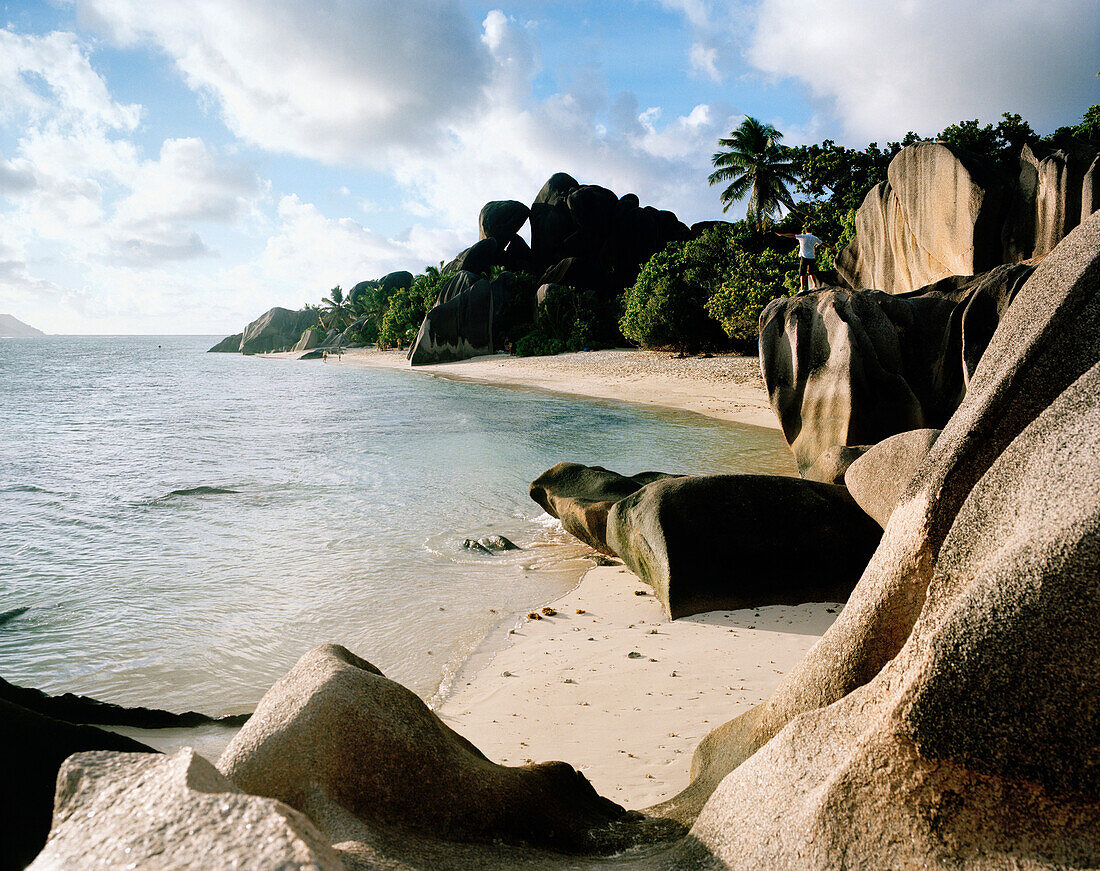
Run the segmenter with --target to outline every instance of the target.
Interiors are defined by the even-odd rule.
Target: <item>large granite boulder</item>
[[[511,273],[504,272],[491,281],[480,280],[443,303],[435,306],[427,313],[408,356],[412,366],[455,361],[493,353],[503,349],[505,336],[510,329],[520,324],[533,322],[535,315],[535,291],[519,284]]]
[[[217,353],[239,353],[243,334],[234,334],[226,337],[209,349],[208,352]]]
[[[843,482],[861,509],[876,521],[884,529],[895,506],[940,433],[938,429],[920,429],[894,435],[867,449],[849,465],[844,474]]]
[[[448,275],[464,271],[480,275],[486,275],[491,267],[497,264],[500,257],[501,244],[492,236],[481,240],[463,251],[443,267],[442,272]]]
[[[530,208],[531,246],[537,267],[544,269],[570,255],[566,241],[577,228],[568,206],[568,195],[580,186],[576,179],[566,173],[560,172],[550,177],[540,190]]]
[[[242,354],[255,354],[286,350],[292,348],[299,339],[304,331],[318,323],[318,316],[315,310],[292,311],[276,306],[247,326],[243,333],[239,349]]]
[[[311,328],[304,331],[292,350],[296,352],[301,352],[310,350],[320,347],[323,341],[323,333],[317,330]]]
[[[529,218],[531,210],[524,204],[515,200],[489,201],[482,208],[479,214],[479,239],[494,238],[503,246],[516,235]]]
[[[787,477],[758,475],[723,475],[667,479],[653,482],[614,503],[608,512],[606,538],[609,549],[654,590],[671,620],[709,610],[746,608],[761,605],[846,600],[878,543],[882,530],[859,509],[844,487]]]
[[[533,481],[529,488],[529,496],[550,515],[560,520],[565,530],[593,548],[609,555],[613,555],[606,541],[607,516],[613,504],[651,482],[675,476],[660,472],[644,472],[631,476],[624,476],[601,467],[562,462],[555,465]]]
[[[378,285],[385,293],[387,297],[391,295],[397,290],[410,288],[414,281],[414,277],[412,273],[406,270],[399,270],[387,274],[378,280]]]
[[[278,799],[306,814],[330,837],[369,842],[377,839],[372,831],[399,829],[451,841],[491,841],[547,847],[567,852],[600,850],[612,824],[624,817],[624,809],[597,794],[585,778],[565,763],[553,762],[510,767],[495,764],[445,724],[411,691],[384,677],[378,669],[341,647],[326,644],[311,651],[263,697],[252,720],[241,730],[218,762],[218,769],[246,792]]]
[[[839,618],[781,683],[767,702],[711,732],[696,749],[690,786],[664,810],[690,816],[724,780],[692,833],[702,844],[743,864],[774,867],[832,867],[842,846],[853,865],[959,867],[967,857],[990,856],[992,866],[1043,867],[1093,865],[1100,861],[1099,776],[1100,673],[1096,671],[1100,593],[1100,502],[1095,484],[1100,454],[1100,215],[1095,215],[1067,236],[1033,273],[997,330],[970,383],[969,390],[893,509],[880,545]]]
[[[1019,158],[1019,173],[1013,192],[1003,233],[1006,260],[1022,260],[1047,254],[1069,232],[1100,205],[1096,188],[1100,181],[1096,171],[1098,159],[1097,148],[1081,145],[1067,149],[1052,150],[1048,147],[1024,145]]]
[[[0,869],[23,869],[43,847],[49,832],[58,770],[66,758],[81,751],[106,750],[146,753],[155,753],[153,749],[130,738],[86,725],[75,725],[30,709],[2,697],[0,701],[0,768],[3,772],[0,799],[4,812],[0,818]],[[30,702],[43,695],[33,690],[25,690],[32,695]],[[6,683],[7,688],[21,690]]]
[[[1000,167],[941,142],[921,142],[901,150],[888,166],[887,181],[870,190],[857,213],[855,239],[836,257],[836,269],[843,282],[853,288],[882,288],[895,293],[910,291],[946,276],[986,271],[999,264],[1016,262],[1047,254],[1067,233],[1098,206],[1097,148],[1084,142],[1063,151],[1025,145],[1021,151],[1018,174],[1009,175]]]
[[[461,270],[448,277],[441,286],[435,304],[437,306],[447,302],[484,280],[481,275],[469,271]]]
[[[211,764],[187,747],[170,756],[107,752],[78,753],[66,761],[58,777],[56,802],[49,842],[31,866],[33,870],[76,869],[111,871],[128,868],[247,868],[297,871],[343,871],[345,864],[307,817],[276,800],[246,795],[224,778]]]
[[[866,445],[849,446],[845,445],[833,445],[822,452],[817,458],[812,466],[802,471],[801,476],[806,479],[833,484],[845,484],[845,475],[849,467],[873,446]]]
[[[870,445],[897,433],[920,428],[941,428],[963,398],[968,383],[1002,316],[1034,268],[1024,264],[1009,264],[977,276],[953,276],[908,294],[826,289],[773,300],[761,313],[759,348],[764,380],[772,405],[802,472],[811,468],[825,450],[836,445]]]

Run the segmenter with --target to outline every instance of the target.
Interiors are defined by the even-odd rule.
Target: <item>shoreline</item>
[[[644,808],[673,796],[687,785],[690,761],[696,745],[709,731],[766,699],[786,674],[841,613],[844,604],[827,602],[708,612],[669,622],[648,586],[617,561],[587,570],[577,587],[550,603],[555,614],[534,621],[517,614],[501,623],[509,627],[502,647],[494,642],[495,630],[462,666],[449,693],[434,710],[451,727],[497,763],[515,765],[554,760],[565,760],[584,774],[599,793],[630,809]]]
[[[599,793],[628,808],[641,809],[670,798],[687,785],[691,758],[697,744],[711,730],[765,700],[844,608],[839,602],[709,612],[669,622],[649,587],[619,562],[584,570],[570,590],[536,610],[542,619],[531,620],[521,611],[503,616],[426,701],[444,721],[493,760],[507,766],[562,759],[584,773]],[[683,358],[640,350],[597,351],[528,358],[494,355],[412,369],[401,350],[348,349],[335,364],[388,369],[511,388],[686,411],[734,424],[779,429],[760,376],[757,359],[733,356]],[[639,711],[648,714],[627,731],[619,725]],[[262,358],[297,360],[301,352],[283,352]],[[543,606],[556,613],[541,617]]]
[[[687,411],[724,421],[776,430],[780,428],[765,390],[757,358],[732,355],[680,358],[667,353],[630,349],[576,352],[544,357],[514,357],[501,354],[476,357],[463,361],[410,367],[402,350],[381,351],[371,347],[344,350],[337,364],[406,371],[450,379]],[[298,359],[302,352],[283,352],[257,356],[270,359]]]

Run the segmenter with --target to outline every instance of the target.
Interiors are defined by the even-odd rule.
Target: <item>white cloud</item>
[[[248,212],[254,199],[262,194],[263,186],[254,173],[242,164],[231,161],[209,148],[199,138],[167,139],[162,145],[159,160],[142,162],[130,182],[133,191],[115,207],[115,220],[121,224],[139,226],[161,222],[200,221],[233,222]]]
[[[904,3],[883,3],[878,0],[761,0],[756,16],[754,34],[747,56],[758,68],[774,76],[800,78],[814,98],[831,107],[854,140],[899,138],[909,129],[930,136],[952,122],[973,118],[994,122],[1004,110],[1018,112],[1042,131],[1076,120],[1085,107],[1098,100],[1095,76],[1100,29],[1100,5],[1093,0],[1049,0],[1041,5],[993,0],[960,3],[955,0],[908,0]]]
[[[336,163],[384,164],[389,147],[429,145],[443,121],[459,118],[476,103],[486,76],[485,53],[476,27],[453,0],[320,0],[307,4],[292,0],[157,0],[76,0],[78,10],[121,44],[152,43],[167,52],[192,88],[211,94],[227,124],[240,137],[263,148]]]
[[[717,49],[713,47],[708,47],[699,42],[694,42],[691,47],[689,55],[692,67],[696,71],[704,74],[714,82],[720,82],[723,78],[717,67]]]

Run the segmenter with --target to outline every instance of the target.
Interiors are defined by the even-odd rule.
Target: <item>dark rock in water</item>
[[[840,445],[833,445],[822,452],[818,457],[813,466],[802,472],[802,477],[811,480],[833,484],[845,484],[845,472],[855,461],[870,449],[869,445],[854,446]]]
[[[626,814],[621,807],[597,794],[587,780],[570,766],[557,761],[511,768],[494,764],[470,743],[448,727],[413,692],[384,677],[378,669],[340,646],[324,645],[311,651],[263,697],[252,720],[234,739],[217,764],[222,773],[245,792],[279,799],[306,814],[332,838],[330,826],[339,825],[342,839],[377,843],[380,832],[396,829],[448,840],[525,844],[569,853],[616,847],[608,838],[608,828]]]
[[[1033,273],[1002,320],[959,406],[898,500],[878,549],[841,615],[763,704],[707,735],[692,760],[692,784],[664,809],[673,815],[710,797],[691,833],[699,846],[730,867],[801,867],[811,854],[821,866],[958,868],[980,856],[983,867],[1093,867],[1100,857],[1100,535],[1100,213],[1068,235]]]
[[[1,613],[0,614],[0,627],[14,620],[28,611],[30,607],[24,606],[7,610]]]
[[[517,234],[530,215],[530,209],[524,204],[515,200],[490,201],[483,206],[479,215],[479,239],[494,238],[503,246]]]
[[[65,762],[58,777],[57,804],[48,846],[30,868],[41,871],[65,868],[87,871],[139,868],[184,869],[219,869],[240,868],[323,871],[344,871],[346,865],[313,824],[300,813],[272,799],[246,795],[224,778],[211,764],[187,747],[170,756],[124,753],[78,753]]]
[[[529,488],[529,496],[550,515],[559,519],[566,531],[595,549],[610,555],[617,555],[609,547],[606,537],[607,516],[613,504],[653,481],[676,477],[662,472],[645,472],[632,476],[624,476],[598,466],[589,467],[574,463],[557,463],[533,481]]]
[[[130,752],[155,753],[153,749],[129,738],[89,726],[72,725],[23,707],[5,697],[0,697],[0,770],[4,771],[0,783],[0,805],[5,809],[0,819],[0,867],[22,870],[44,846],[49,831],[58,771],[63,761],[73,753],[89,750],[113,750]],[[88,867],[82,864],[70,867]]]
[[[519,550],[522,549],[506,537],[501,535],[492,535],[478,539],[478,544],[492,551],[504,551]]]
[[[509,330],[518,325],[534,322],[535,296],[533,291],[518,284],[511,273],[504,272],[492,281],[482,280],[427,313],[408,357],[413,366],[456,361],[503,350],[504,338]]]
[[[174,490],[166,494],[165,498],[179,496],[235,494],[239,491],[221,487],[203,485],[194,487]]]
[[[298,341],[304,331],[318,323],[318,316],[315,310],[292,311],[279,307],[271,309],[258,319],[247,326],[242,337],[239,350],[244,354],[266,353],[288,349]]]
[[[243,337],[243,333],[229,336],[219,342],[208,350],[208,353],[239,353],[241,348],[241,342]]]
[[[882,530],[862,512],[844,487],[788,477],[757,475],[721,475],[658,480],[613,504],[607,518],[607,543],[611,551],[653,588],[671,619],[710,610],[743,608],[761,605],[846,600],[878,543]]]
[[[15,686],[0,677],[0,700],[15,704],[26,710],[61,721],[76,724],[92,724],[112,726],[128,726],[148,729],[190,727],[212,724],[238,726],[247,721],[249,714],[214,717],[191,711],[181,714],[141,707],[125,707],[92,698],[66,693],[59,696],[51,696],[38,689]]]
[[[843,480],[860,508],[884,528],[895,506],[919,467],[932,448],[941,431],[934,429],[921,429],[895,435],[871,447],[848,467]]]
[[[969,381],[1000,320],[1034,267],[1013,263],[978,276],[953,276],[911,293],[894,295],[876,291],[821,290],[772,301],[761,314],[760,351],[762,368],[771,403],[802,472],[809,469],[831,445],[872,445],[900,431],[942,427],[961,401]]]
[[[492,551],[476,539],[464,539],[463,546],[465,549],[492,555]]]
[[[501,246],[495,238],[490,237],[481,240],[462,252],[458,256],[443,267],[442,272],[448,274],[464,271],[482,275],[486,275],[491,267],[497,264],[499,258]]]

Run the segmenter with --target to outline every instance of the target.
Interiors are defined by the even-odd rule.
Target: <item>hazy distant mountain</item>
[[[42,336],[47,334],[22,322],[9,314],[0,313],[0,337],[21,337]]]

